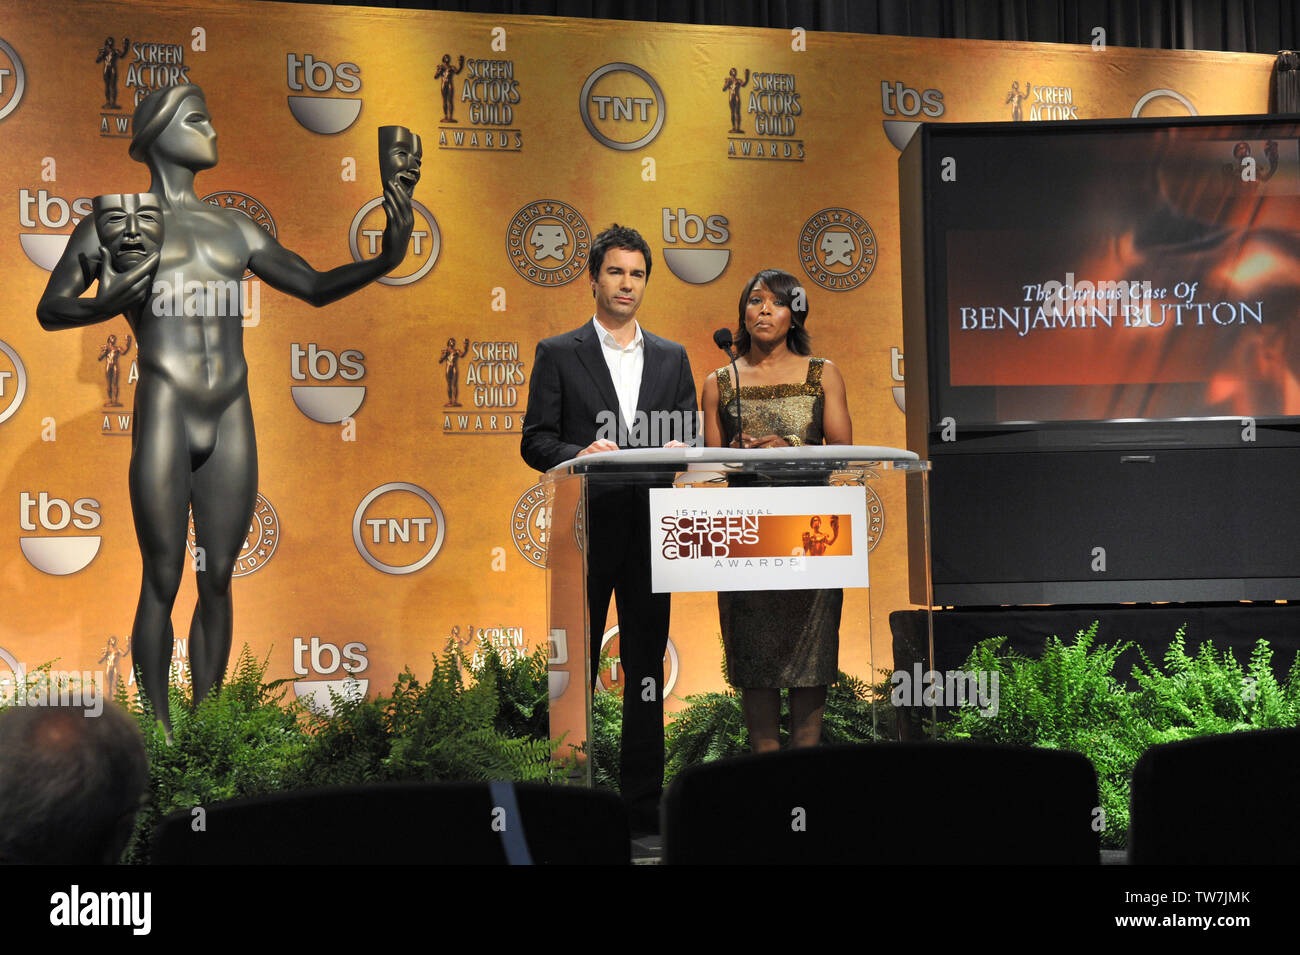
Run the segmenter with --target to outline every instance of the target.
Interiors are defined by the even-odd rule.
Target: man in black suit
[[[576,330],[541,341],[537,347],[521,441],[521,455],[530,466],[542,472],[577,456],[638,446],[682,446],[695,440],[697,403],[695,385],[684,347],[643,331],[635,319],[652,265],[649,246],[635,230],[615,224],[594,239],[589,260],[589,279],[595,303],[595,316]],[[621,787],[635,833],[656,831],[663,778],[663,661],[669,630],[670,596],[650,591],[650,535],[647,487],[601,483],[588,492],[588,601],[593,686],[611,593],[617,603],[624,688]],[[666,436],[661,425],[666,421],[676,426]]]

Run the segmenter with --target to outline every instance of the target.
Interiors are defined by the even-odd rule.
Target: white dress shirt
[[[602,353],[610,373],[619,402],[619,410],[627,428],[631,431],[637,406],[644,365],[644,340],[639,324],[634,320],[635,334],[632,342],[626,347],[619,345],[612,334],[593,316],[593,325],[602,344]]]

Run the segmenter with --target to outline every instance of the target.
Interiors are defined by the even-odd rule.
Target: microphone
[[[715,345],[727,353],[731,361],[735,385],[737,412],[738,435],[743,448],[743,417],[741,413],[740,385],[738,371],[736,364],[736,354],[733,348],[733,336],[731,330],[727,328],[720,328],[713,333],[713,340]]]

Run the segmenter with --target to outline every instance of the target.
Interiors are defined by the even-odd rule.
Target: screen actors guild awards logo
[[[453,67],[451,63],[451,54],[445,52],[441,61],[435,70],[434,79],[439,82],[443,113],[442,124],[453,124],[458,122],[454,117],[455,98],[454,85],[455,78],[465,67],[465,56],[461,53],[458,64]]]
[[[514,61],[506,59],[482,59],[459,57],[459,66],[452,66],[450,54],[445,54],[442,62],[435,72],[435,79],[439,80],[444,114],[440,123],[438,149],[503,152],[522,152],[522,131],[513,125],[515,121],[514,108],[521,100]],[[468,123],[462,127],[454,112],[457,100],[453,78],[460,76],[462,117]]]
[[[450,336],[440,353],[439,364],[444,366],[447,400],[443,408],[474,408],[473,412],[447,412],[444,416],[443,430],[445,434],[519,434],[523,421],[518,409],[520,399],[519,390],[527,381],[518,341],[472,341],[465,337],[458,347],[455,336]]]
[[[731,123],[730,133],[744,133],[741,123],[742,111],[742,98],[741,89],[748,85],[750,78],[750,70],[746,67],[744,79],[740,80],[737,75],[737,69],[733,67],[724,81],[723,91],[727,96],[730,113]]]
[[[125,646],[119,648],[116,636],[109,635],[108,639],[103,653],[97,662],[104,666],[105,680],[105,695],[111,699],[115,697],[119,679],[118,668],[119,662],[127,658],[130,652],[131,640],[127,639]]]
[[[120,50],[110,34],[104,41],[97,53],[95,64],[101,66],[105,102],[100,110],[99,132],[102,137],[131,138],[131,117],[120,112],[135,107],[150,93],[158,89],[190,82],[182,44],[150,42],[132,42],[124,36]],[[119,104],[119,61],[125,62],[128,52],[132,57],[121,80],[126,89],[132,91],[132,101],[126,105]]]
[[[103,63],[103,76],[105,101],[102,108],[110,110],[121,110],[117,100],[118,90],[118,77],[117,64],[118,60],[125,56],[130,47],[129,38],[123,38],[122,49],[116,50],[112,36],[107,36],[95,60],[95,64]]]
[[[1023,120],[1034,121],[1067,120],[1078,119],[1077,106],[1074,102],[1073,88],[1065,86],[1035,86],[1027,81],[1022,92],[1018,81],[1013,81],[1011,88],[1005,95],[1004,105],[1011,105],[1011,120],[1016,123]],[[1023,106],[1029,104],[1027,118]]]
[[[107,408],[122,408],[120,400],[120,380],[119,359],[129,353],[133,344],[132,336],[128,333],[125,337],[125,343],[120,345],[116,335],[110,334],[98,353],[97,360],[104,363],[107,398],[103,406]]]
[[[874,234],[865,219],[847,208],[833,207],[817,212],[805,222],[798,239],[798,255],[806,274],[820,286],[832,291],[849,291],[858,287],[870,277],[876,264],[877,246]]]
[[[456,343],[454,338],[449,338],[439,357],[439,364],[446,364],[445,374],[447,391],[447,400],[445,407],[462,407],[459,399],[459,361],[467,356],[469,349],[469,339],[465,339],[461,348],[457,350]]]
[[[805,158],[805,142],[796,138],[797,118],[802,115],[803,105],[794,73],[752,73],[745,67],[744,79],[739,78],[737,68],[732,68],[724,81],[722,89],[727,98],[731,124],[726,155],[730,159],[780,160],[799,162]],[[746,136],[742,120],[742,101],[753,127],[753,133]],[[749,90],[747,98],[742,92],[747,86]]]
[[[572,206],[559,200],[543,199],[527,204],[515,213],[508,228],[506,242],[508,256],[515,271],[532,284],[552,287],[565,284],[586,273],[591,239],[589,226],[582,215]]]

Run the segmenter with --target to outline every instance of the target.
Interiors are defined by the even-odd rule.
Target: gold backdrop
[[[806,281],[814,349],[844,369],[857,443],[904,446],[897,161],[910,121],[997,121],[1059,119],[1266,112],[1271,56],[919,39],[583,20],[218,2],[9,2],[0,25],[0,251],[5,276],[0,304],[0,486],[7,540],[0,549],[0,667],[56,661],[62,670],[99,671],[111,637],[126,645],[139,587],[139,566],[126,484],[135,348],[120,357],[121,407],[107,407],[105,342],[129,332],[124,318],[76,330],[44,333],[34,311],[62,242],[96,195],[147,189],[147,170],[127,157],[132,106],[150,87],[185,79],[203,86],[219,137],[220,164],[197,177],[199,195],[245,212],[319,269],[369,254],[382,219],[376,127],[405,124],[423,136],[424,164],[412,250],[391,279],[319,310],[250,281],[244,336],[258,437],[261,498],[235,583],[235,642],[270,660],[270,676],[337,681],[350,665],[371,690],[386,689],[403,666],[425,672],[431,654],[481,634],[514,652],[546,641],[537,477],[519,459],[519,432],[537,339],[577,327],[593,309],[583,273],[589,239],[614,220],[640,229],[655,255],[641,320],[645,328],[686,345],[698,381],[723,362],[710,333],[735,323],[739,289],[759,267],[783,267]],[[675,598],[671,637],[679,657],[670,711],[687,695],[722,686],[716,604],[710,594]],[[908,606],[903,502],[883,496],[883,528],[872,554],[870,617],[877,667],[889,666],[888,612]],[[867,677],[868,594],[847,593],[841,668]],[[172,617],[182,653],[196,594],[188,570]],[[733,132],[726,80],[737,69],[741,130]],[[106,88],[105,60],[116,64],[115,90]],[[442,84],[449,79],[452,116],[444,116]]]

